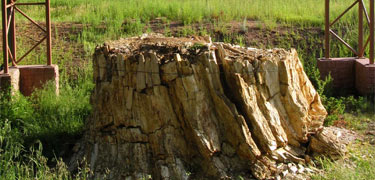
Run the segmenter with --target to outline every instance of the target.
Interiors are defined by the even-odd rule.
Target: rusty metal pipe
[[[15,61],[12,55],[12,53],[9,47],[8,50],[9,56],[12,61],[12,65],[14,66],[15,65]]]
[[[332,26],[344,15],[352,8],[360,1],[358,0],[356,1],[349,7],[341,14],[331,23],[330,22],[330,26]],[[329,5],[328,6],[329,8]]]
[[[7,35],[9,32],[11,27],[12,17],[13,19],[12,13],[13,15],[14,8],[10,8],[12,9],[6,13],[9,13],[7,21]]]
[[[3,39],[3,57],[4,65],[3,63],[4,69],[4,73],[7,74],[8,74],[9,69],[8,64],[8,57],[9,59],[8,52],[8,45],[7,28],[7,10],[6,6],[7,4],[7,0],[2,0],[2,23],[3,29],[2,27]]]
[[[46,32],[48,32],[46,30],[31,18],[27,15],[21,10],[17,7],[14,7],[17,11],[25,17],[31,22],[43,31]]]
[[[10,2],[12,3],[7,4],[6,7],[7,8],[9,8],[15,5],[15,2]]]
[[[18,6],[23,5],[44,5],[47,3],[45,2],[39,2],[35,3],[16,3],[14,4]]]
[[[356,55],[358,56],[358,52],[356,52],[356,50],[350,46],[350,45],[337,35],[334,31],[330,30],[330,33],[342,43],[348,48]]]
[[[375,44],[374,35],[374,24],[375,26],[374,17],[374,0],[370,0],[370,64],[374,64],[374,42]]]
[[[330,15],[329,11],[330,7],[329,8],[330,0],[325,0],[325,59],[329,59],[330,57],[330,31],[329,33],[330,27]]]
[[[364,13],[363,4],[362,0],[359,1],[358,10],[358,16],[359,20],[358,25],[358,51],[356,51],[360,54],[358,54],[358,58],[363,58],[364,54],[363,53],[364,51],[362,50],[364,41],[363,34],[364,30],[363,29],[363,15]]]
[[[370,40],[370,36],[369,38],[367,38],[366,42],[363,48],[362,49],[363,52],[362,52],[364,55],[364,52],[368,45]]]
[[[370,26],[370,21],[367,9],[363,1],[364,0],[361,0],[362,4],[362,7],[364,11],[368,25]]]
[[[51,31],[51,27],[50,10],[50,0],[46,0],[46,20],[47,36],[47,65],[52,65],[52,51],[51,53],[52,47],[52,42]]]
[[[15,40],[14,33],[15,28],[13,28],[14,18],[14,7],[12,6],[8,8],[7,9],[7,17],[8,15],[7,24],[8,22],[7,27],[8,45],[7,49],[8,49],[9,56],[8,63],[11,62],[12,62],[13,65],[13,60],[12,51],[14,50],[13,45]],[[14,0],[7,0],[7,6],[12,5],[14,2]]]
[[[14,18],[12,18],[10,26],[11,26],[11,41],[12,43],[10,49],[11,49],[12,61],[12,66],[16,66],[15,62],[17,57],[16,54],[17,54],[16,51],[16,20],[15,11],[13,7],[12,8],[12,17]],[[14,4],[14,0],[13,0],[13,2]]]
[[[27,52],[17,61],[16,60],[16,64],[17,64],[22,60],[30,53],[40,44],[48,37],[44,37],[44,38],[37,42],[39,43],[36,44]]]

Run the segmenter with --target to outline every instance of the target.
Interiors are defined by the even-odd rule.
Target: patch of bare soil
[[[184,35],[183,31],[191,31],[191,33],[196,33],[202,36],[201,32],[206,32],[212,36],[217,41],[232,40],[232,43],[239,43],[234,40],[241,38],[244,44],[251,47],[260,48],[273,48],[277,47],[284,48],[290,48],[292,47],[297,49],[301,46],[310,47],[309,51],[320,50],[322,46],[323,31],[319,28],[305,28],[288,26],[276,25],[274,27],[270,27],[262,22],[250,20],[245,22],[238,22],[234,21],[229,23],[214,23],[210,22],[202,23],[197,23],[189,25],[185,25],[180,22],[170,22],[169,24],[162,18],[157,18],[149,22],[145,29],[150,29],[154,32],[163,34],[168,33],[173,36],[179,36]],[[308,42],[317,37],[321,41],[310,43]],[[301,43],[302,40],[308,44]]]
[[[190,24],[192,25],[185,25],[181,22],[168,22],[162,18],[157,18],[147,23],[144,30],[151,29],[154,33],[166,34],[177,37],[184,36],[189,36],[202,35],[202,31],[212,36],[214,41],[225,41],[238,44],[241,41],[244,45],[257,48],[273,48],[277,47],[284,48],[288,48],[310,47],[307,51],[319,51],[322,46],[321,41],[308,41],[314,37],[323,38],[323,32],[318,28],[299,28],[288,26],[283,26],[277,25],[271,28],[262,23],[257,21],[237,22],[234,21],[229,23],[209,22]],[[71,52],[74,64],[79,64],[86,55],[82,44],[78,43],[75,38],[86,28],[91,25],[80,24],[82,23],[61,22],[52,24],[52,39],[53,48],[58,55],[58,60],[65,58],[66,52]],[[28,22],[17,23],[17,38],[18,48],[32,47],[36,43],[42,38],[44,33],[36,26]],[[38,47],[34,51],[42,53],[44,50]],[[106,26],[94,27],[105,31]],[[39,23],[44,27],[44,23]],[[305,39],[303,44],[301,39]],[[123,22],[125,24],[130,22]],[[190,31],[187,33],[183,31]]]
[[[82,50],[82,46],[72,41],[72,37],[80,33],[84,27],[84,25],[77,23],[67,23],[52,23],[52,38],[53,46],[60,50],[64,51],[73,47],[78,50]],[[43,31],[35,25],[31,23],[27,22],[21,22],[16,25],[17,43],[19,46],[32,45],[42,39],[46,35]],[[45,23],[39,23],[44,29]],[[0,40],[3,40],[1,35]],[[0,44],[1,49],[3,44]],[[37,50],[41,50],[38,47]],[[17,48],[22,48],[21,46]]]
[[[87,53],[85,52],[83,44],[79,43],[75,38],[82,32],[85,25],[77,23],[62,23],[52,23],[52,44],[53,64],[62,64],[67,68],[64,68],[69,75],[73,78],[78,76],[74,70],[87,64]],[[17,58],[19,58],[25,54],[25,52],[32,48],[36,44],[45,36],[44,32],[34,24],[27,22],[19,22],[16,27]],[[21,63],[26,64],[35,63],[35,56],[42,55],[46,53],[46,45],[45,41],[44,41],[29,54]],[[46,24],[38,22],[44,28]],[[1,43],[0,48],[3,48]],[[0,40],[2,40],[1,36]]]

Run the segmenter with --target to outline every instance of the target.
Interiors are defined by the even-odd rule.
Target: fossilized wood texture
[[[264,50],[238,47],[220,43],[212,43],[208,40],[177,38],[166,38],[159,36],[131,38],[117,41],[97,47],[93,58],[95,89],[92,95],[92,103],[94,110],[92,117],[87,123],[87,127],[85,151],[91,167],[96,173],[96,177],[103,177],[108,169],[110,179],[134,179],[150,175],[155,179],[187,179],[191,173],[198,177],[218,178],[229,177],[237,173],[251,173],[258,179],[267,178],[275,172],[275,162],[292,162],[303,163],[306,149],[310,135],[315,133],[320,129],[327,114],[317,93],[305,73],[295,50],[288,51],[281,49]]]

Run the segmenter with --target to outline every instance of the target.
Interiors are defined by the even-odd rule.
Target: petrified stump
[[[320,130],[327,113],[322,104],[319,96],[304,72],[295,50],[288,51],[281,49],[263,50],[237,47],[222,43],[213,43],[206,39],[170,38],[155,35],[125,39],[112,42],[96,48],[94,56],[94,75],[96,86],[92,96],[94,113],[87,123],[87,132],[85,136],[85,154],[96,177],[102,178],[105,176],[111,179],[135,179],[150,176],[154,179],[174,179],[203,178],[223,178],[232,177],[238,174],[251,174],[258,179],[270,178],[276,171],[276,162],[281,163],[289,162],[304,163],[306,150],[312,135]]]

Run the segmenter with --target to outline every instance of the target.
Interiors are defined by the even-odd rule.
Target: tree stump
[[[239,174],[251,174],[258,179],[270,178],[277,170],[276,163],[285,163],[289,162],[304,163],[310,137],[322,129],[322,125],[327,113],[322,104],[319,96],[306,75],[295,50],[272,49],[266,50],[239,47],[223,43],[212,43],[209,38],[169,38],[158,35],[150,35],[119,40],[97,47],[93,59],[95,89],[92,95],[93,115],[87,122],[84,143],[84,154],[95,174],[95,178],[124,179],[134,179],[152,177],[152,179],[173,179],[232,178]]]

